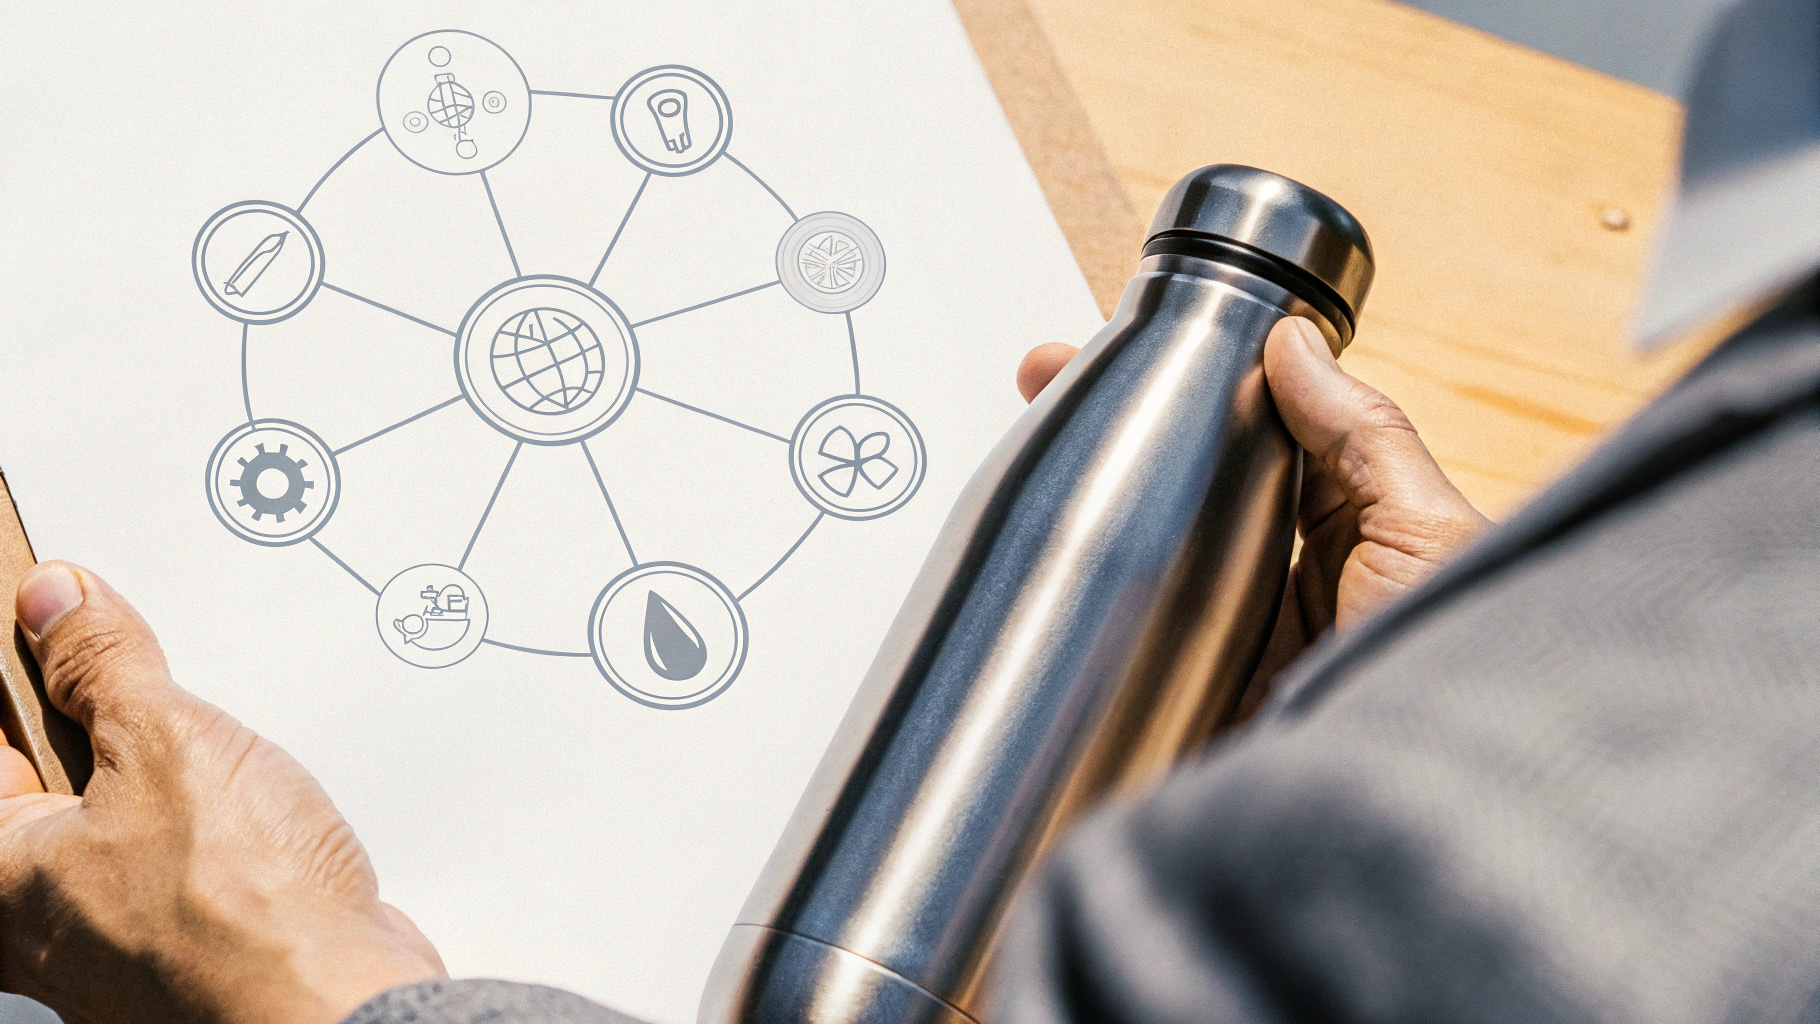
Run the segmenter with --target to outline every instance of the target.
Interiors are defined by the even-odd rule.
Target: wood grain
[[[1024,0],[954,0],[954,4],[1042,188],[1105,317],[1110,318],[1136,263],[1144,240],[1144,225],[1094,133],[1086,114]]]
[[[1442,464],[1472,500],[1494,516],[1507,512],[1582,457],[1593,444],[1679,375],[1712,343],[1710,333],[1652,357],[1639,356],[1626,344],[1625,325],[1645,267],[1650,236],[1672,188],[1681,112],[1671,99],[1410,8],[1378,0],[1031,0],[1027,12],[1042,36],[1022,49],[1026,64],[1059,67],[1064,95],[1080,107],[1135,212],[1146,215],[1177,177],[1203,164],[1235,161],[1280,171],[1330,194],[1357,214],[1372,235],[1380,272],[1346,365],[1403,405]],[[1001,66],[992,77],[1015,124],[1025,102],[1001,84],[1010,76]],[[1049,192],[1066,229],[1088,220]],[[1019,57],[1002,47],[981,49],[990,67]],[[1629,228],[1615,231],[1600,222],[1609,209],[1623,210]]]
[[[88,738],[81,728],[49,704],[39,672],[15,619],[13,596],[22,577],[37,561],[6,484],[4,474],[0,472],[0,596],[0,631],[9,641],[0,646],[0,726],[8,745],[20,750],[37,771],[48,793],[81,794],[92,772],[93,760]]]

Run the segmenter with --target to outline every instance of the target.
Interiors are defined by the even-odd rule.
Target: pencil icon
[[[289,234],[288,230],[267,235],[240,264],[236,270],[223,286],[224,294],[231,296],[242,296],[253,287],[280,253]]]

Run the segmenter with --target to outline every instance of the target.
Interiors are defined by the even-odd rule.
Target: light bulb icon
[[[664,89],[652,93],[647,100],[647,104],[656,122],[667,149],[671,152],[680,154],[686,152],[691,146],[692,142],[689,131],[687,115],[688,98],[685,92],[675,89]]]

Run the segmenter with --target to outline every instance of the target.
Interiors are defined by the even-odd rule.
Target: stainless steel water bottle
[[[1041,853],[1082,808],[1109,793],[1155,777],[1229,717],[1261,654],[1281,599],[1292,545],[1301,453],[1280,423],[1263,378],[1262,351],[1270,327],[1289,314],[1313,320],[1336,353],[1347,345],[1374,271],[1370,245],[1361,224],[1330,198],[1278,174],[1220,164],[1194,172],[1167,193],[1115,317],[1030,407],[977,473],[959,500],[822,763],[721,952],[701,1004],[700,1024],[964,1024],[981,1020],[982,985],[1013,893]]]

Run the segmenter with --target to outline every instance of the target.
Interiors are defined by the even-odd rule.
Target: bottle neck
[[[1174,272],[1222,279],[1234,271],[1270,285],[1291,297],[1291,304],[1304,308],[1288,310],[1293,314],[1323,321],[1324,332],[1337,342],[1336,353],[1350,344],[1356,326],[1351,312],[1332,290],[1300,268],[1248,246],[1203,235],[1179,233],[1166,233],[1152,238],[1143,249],[1144,264],[1147,268],[1155,257],[1177,257],[1169,262]],[[1228,273],[1209,272],[1206,263]]]

